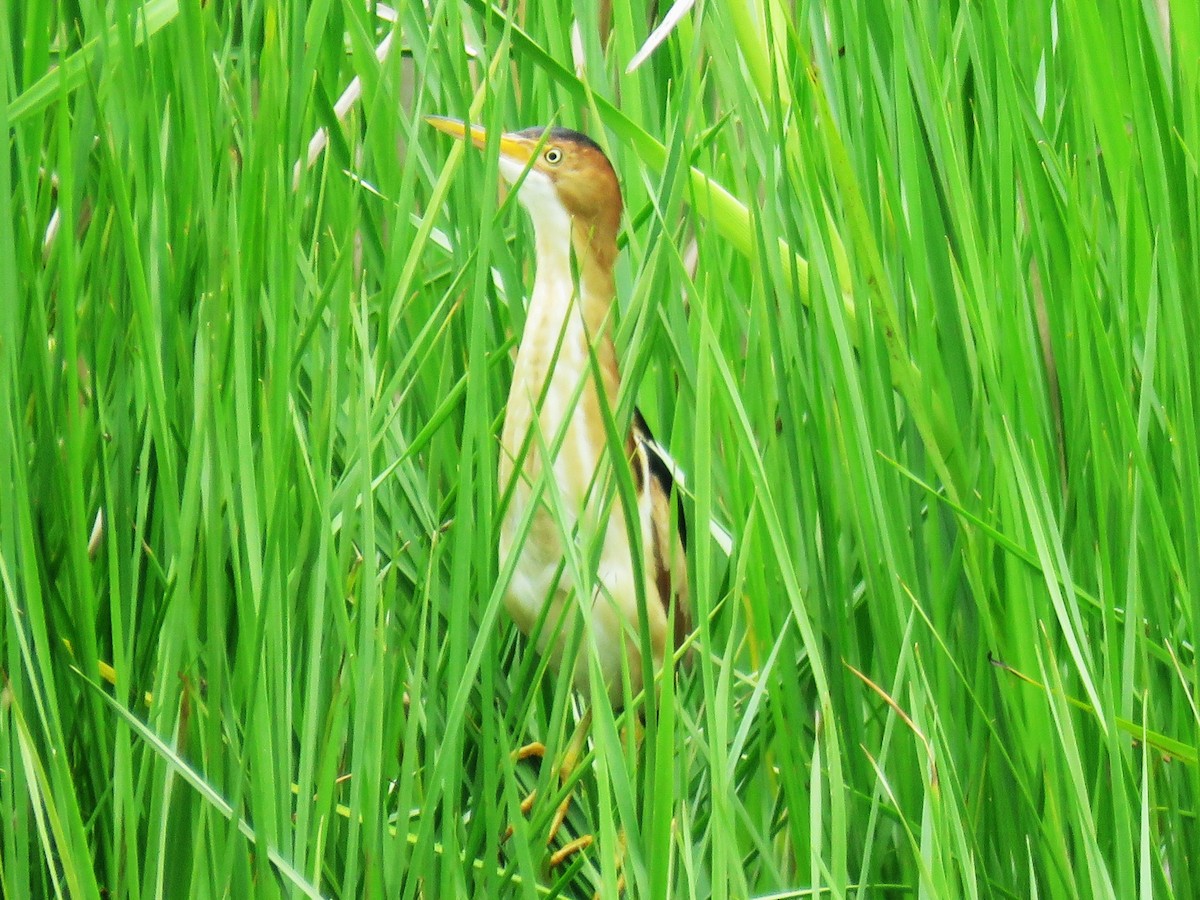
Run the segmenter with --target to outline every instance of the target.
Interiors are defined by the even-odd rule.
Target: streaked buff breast
[[[588,336],[576,303],[565,313],[537,300],[546,287],[539,279],[516,364],[502,435],[499,477],[502,492],[514,477],[514,463],[526,454],[501,526],[499,551],[502,570],[515,552],[519,555],[505,600],[507,610],[524,633],[533,633],[545,603],[551,606],[537,641],[540,651],[549,655],[551,667],[560,667],[565,645],[577,624],[579,608],[573,575],[563,563],[562,534],[573,534],[587,587],[584,643],[576,662],[576,684],[588,690],[589,644],[595,647],[611,701],[620,706],[623,644],[634,693],[641,689],[642,676],[635,576],[624,514],[610,484],[600,484],[596,472],[610,465],[595,378],[589,362]],[[662,647],[667,618],[652,578],[645,578],[645,595],[653,646]],[[520,534],[545,467],[543,448],[551,449],[553,478],[544,487],[523,542]],[[649,494],[640,499],[637,519],[643,548],[652,545]],[[615,404],[615,352],[610,339],[601,336],[596,352],[603,368],[609,367]],[[594,579],[587,570],[598,540],[602,542]],[[568,616],[557,636],[552,639],[565,612]],[[565,430],[555,452],[554,447],[565,422]]]

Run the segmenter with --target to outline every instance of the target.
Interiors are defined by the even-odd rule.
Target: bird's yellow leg
[[[590,705],[576,727],[563,758],[559,769],[560,783],[565,784],[570,780],[584,751],[592,714]],[[552,868],[560,864],[566,859],[594,843],[594,835],[587,834],[568,842],[551,856],[550,863]],[[573,792],[573,787],[561,801],[557,809],[548,834],[547,844],[552,843],[568,812]]]
[[[558,783],[565,785],[575,773],[575,768],[580,762],[580,758],[583,754],[583,747],[588,741],[588,728],[592,727],[592,707],[589,707],[571,737],[571,743],[567,745],[562,764],[558,768]],[[547,844],[554,840],[554,835],[558,834],[558,829],[563,827],[563,822],[567,812],[571,807],[571,794],[575,792],[573,787],[558,805],[558,809],[554,811],[554,819],[550,824],[550,835],[546,840]],[[586,835],[587,843],[571,852],[578,852],[592,842],[592,835]],[[561,853],[584,838],[575,840],[558,852]]]
[[[571,779],[583,753],[591,720],[591,710],[588,709],[576,727],[559,766],[560,783],[565,784]],[[551,868],[558,866],[565,860],[594,843],[594,836],[589,834],[573,839],[551,855],[549,863]],[[547,837],[547,846],[553,842],[567,814],[571,803],[572,791],[568,791],[556,810]],[[512,757],[514,762],[535,758],[545,759],[546,747],[540,742],[532,742],[513,752]],[[537,793],[535,789],[520,804],[522,815],[528,815],[535,801]],[[507,840],[514,832],[513,826],[509,825],[502,840]]]
[[[539,741],[534,741],[512,752],[511,758],[514,763],[533,758],[544,759],[546,751],[545,745]],[[537,794],[536,788],[528,794],[521,802],[519,806],[522,815],[528,815],[535,801]],[[514,826],[509,823],[501,839],[502,843],[508,840],[514,833]]]
[[[512,759],[514,763],[533,758],[544,759],[546,752],[546,746],[541,741],[535,741],[521,747],[512,753]],[[536,789],[528,794],[520,804],[520,809],[523,815],[528,815],[534,803],[537,793]],[[514,831],[510,824],[504,836],[505,841]]]
[[[511,757],[514,763],[535,757],[540,759],[544,758],[546,751],[545,745],[539,741],[534,741],[520,748],[512,753]]]

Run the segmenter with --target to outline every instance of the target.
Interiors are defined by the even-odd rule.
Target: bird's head
[[[520,131],[502,133],[499,138],[499,165],[501,176],[510,184],[518,184],[518,198],[540,228],[543,223],[569,219],[577,236],[591,242],[599,239],[615,241],[622,210],[622,197],[614,169],[601,148],[585,134],[559,127],[533,127]],[[468,139],[482,149],[487,142],[487,130],[477,125],[467,126],[459,120],[431,115],[425,120],[436,128],[459,139]]]

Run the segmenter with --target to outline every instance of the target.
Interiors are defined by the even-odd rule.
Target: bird
[[[605,694],[615,711],[644,689],[642,630],[649,634],[650,672],[661,672],[666,658],[684,645],[691,628],[686,561],[686,528],[681,495],[673,486],[672,466],[636,408],[619,456],[609,449],[603,409],[615,414],[623,381],[612,333],[612,312],[623,197],[615,169],[601,147],[585,134],[559,126],[538,126],[498,135],[499,172],[533,222],[535,270],[523,333],[519,339],[501,432],[497,482],[502,495],[512,494],[499,526],[498,551],[500,571],[513,570],[503,603],[520,630],[532,637],[553,670],[571,664],[574,686],[587,700]],[[614,461],[628,464],[636,497],[636,510],[626,511],[601,488]],[[440,115],[425,118],[438,131],[485,149],[487,129]],[[565,562],[564,536],[572,536],[584,559],[599,559],[584,597]],[[559,772],[567,779],[580,754],[592,708],[589,704]],[[572,661],[566,658],[574,629],[584,629],[580,650]],[[567,794],[550,829],[552,842],[571,798]],[[590,657],[598,661],[599,684],[594,680]]]

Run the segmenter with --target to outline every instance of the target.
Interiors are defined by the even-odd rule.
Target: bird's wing
[[[671,521],[671,498],[675,480],[659,446],[639,410],[635,409],[633,427],[635,453],[644,456],[650,476],[650,484],[645,487],[650,491],[653,540],[653,564],[655,568],[655,582],[661,601],[667,614],[674,605],[674,644],[678,649],[692,629],[685,553],[687,533],[685,514],[681,494],[675,493],[675,526]],[[642,467],[635,462],[635,469],[640,471]]]

